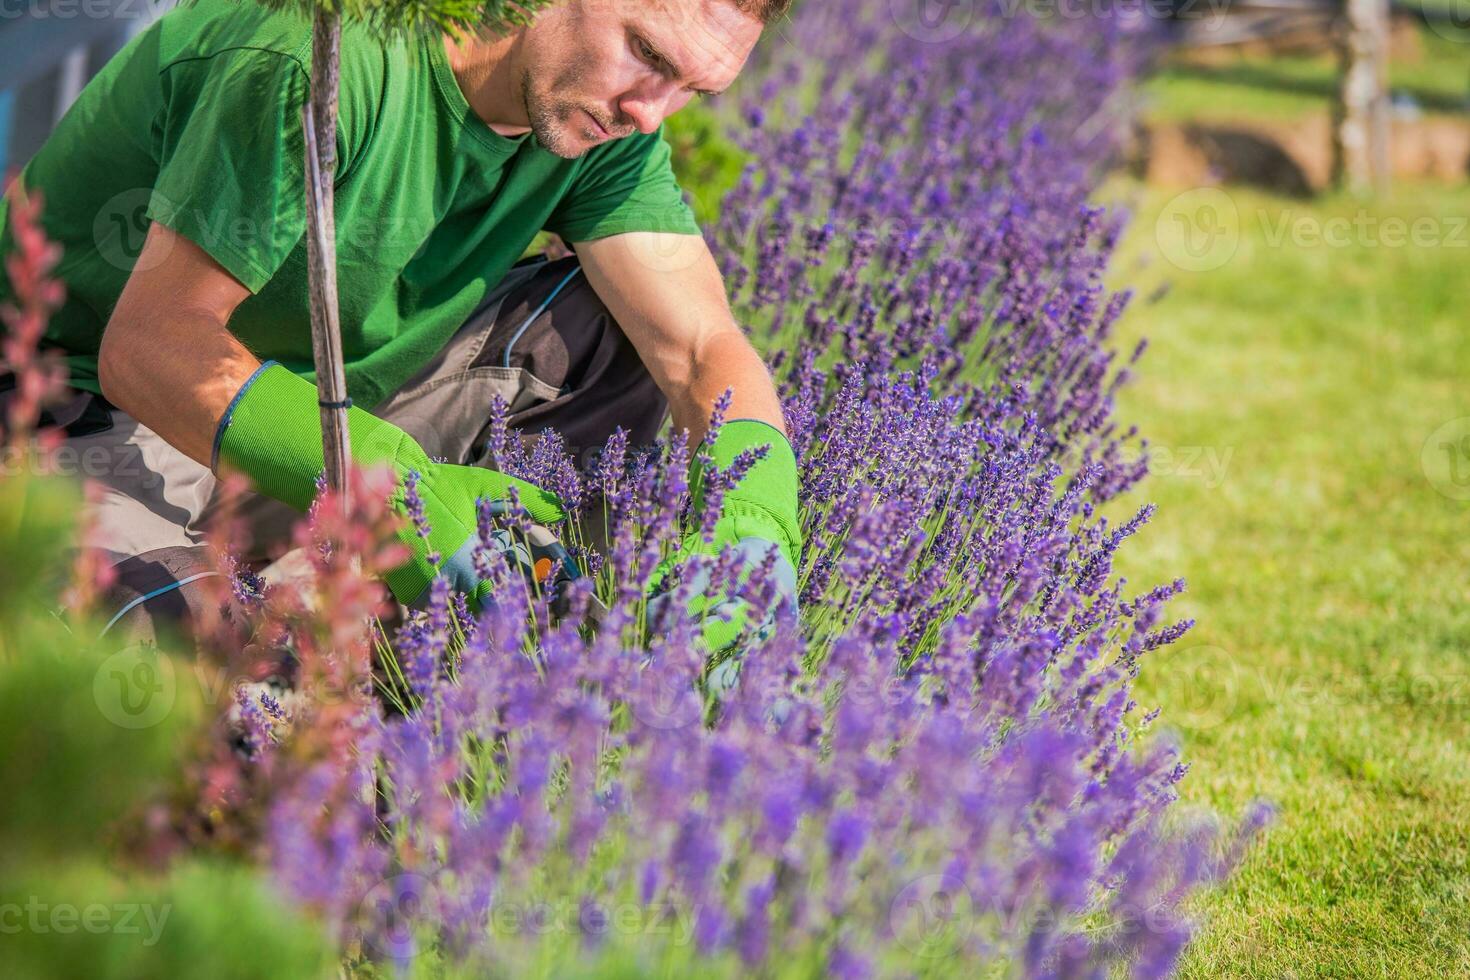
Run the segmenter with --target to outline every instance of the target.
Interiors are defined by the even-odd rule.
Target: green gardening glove
[[[736,548],[743,564],[742,579],[765,559],[772,548],[777,551],[774,578],[780,601],[796,605],[796,565],[802,546],[797,504],[798,479],[795,456],[787,439],[773,426],[756,420],[741,419],[724,422],[714,442],[705,445],[714,465],[724,470],[744,451],[768,445],[766,456],[755,463],[735,486],[725,492],[711,543],[706,543],[697,528],[684,536],[678,557],[690,554],[718,555],[727,545]],[[775,611],[760,623],[750,623],[745,600],[708,592],[708,571],[700,570],[694,583],[695,594],[685,612],[701,623],[700,634],[708,653],[719,653],[734,644],[748,629],[760,632],[770,627]],[[674,559],[668,559],[656,569],[650,587],[650,613],[661,616],[672,596],[664,587]],[[690,461],[691,514],[703,514],[705,504],[704,486],[707,474],[697,455]]]
[[[408,521],[399,533],[410,552],[409,560],[385,576],[385,582],[398,601],[414,606],[423,598],[437,571],[445,575],[454,589],[466,593],[473,607],[478,609],[490,587],[475,574],[472,557],[478,541],[476,504],[479,499],[505,500],[513,486],[533,522],[550,525],[567,517],[557,496],[528,483],[490,469],[434,462],[407,432],[356,407],[347,409],[352,458],[360,466],[391,464],[399,477],[392,501],[395,509],[407,515],[403,480],[413,471],[419,474],[418,493],[430,530],[426,541]],[[267,361],[240,389],[219,423],[214,445],[214,470],[226,465],[250,477],[258,491],[304,512],[316,497],[317,477],[325,469],[317,387],[273,361]]]

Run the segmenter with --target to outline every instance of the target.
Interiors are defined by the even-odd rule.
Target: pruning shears
[[[539,588],[550,590],[552,596],[550,606],[552,613],[560,619],[573,615],[569,583],[587,577],[568,550],[552,531],[540,524],[531,524],[520,540],[515,540],[509,531],[502,529],[495,532],[493,538],[509,559],[513,559],[526,579]],[[606,605],[593,593],[588,593],[588,601],[585,606],[584,622],[595,628],[600,627],[608,611]]]

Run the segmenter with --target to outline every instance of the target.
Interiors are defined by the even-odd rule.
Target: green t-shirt
[[[252,292],[231,317],[230,329],[254,354],[312,378],[304,213],[303,144],[300,109],[308,93],[309,24],[296,14],[271,13],[245,0],[200,0],[170,13],[130,42],[89,85],[21,175],[22,185],[44,193],[44,228],[65,250],[58,272],[67,287],[66,305],[51,320],[46,339],[67,353],[74,385],[98,392],[96,357],[105,324],[138,257],[150,222],[158,220],[201,247]],[[469,316],[543,228],[575,243],[632,231],[699,232],[670,168],[669,149],[661,134],[637,135],[598,146],[577,160],[563,160],[538,145],[533,137],[503,138],[474,114],[450,71],[441,39],[419,35],[384,46],[350,25],[342,37],[336,209],[340,319],[349,394],[359,404],[370,408],[414,375]],[[0,202],[0,253],[12,248],[4,204]],[[0,302],[9,286],[0,273]]]

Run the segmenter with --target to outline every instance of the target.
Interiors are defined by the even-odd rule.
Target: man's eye
[[[652,64],[657,64],[660,60],[657,52],[653,49],[641,38],[636,38],[635,43],[637,51],[640,57]]]

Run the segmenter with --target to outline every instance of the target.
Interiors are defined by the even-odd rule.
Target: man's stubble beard
[[[537,93],[532,83],[531,71],[527,68],[522,77],[522,97],[532,133],[539,144],[553,154],[566,159],[576,159],[591,149],[591,145],[576,140],[568,133],[568,122],[582,111],[575,103]],[[558,78],[552,90],[572,88],[579,74],[575,70]]]

